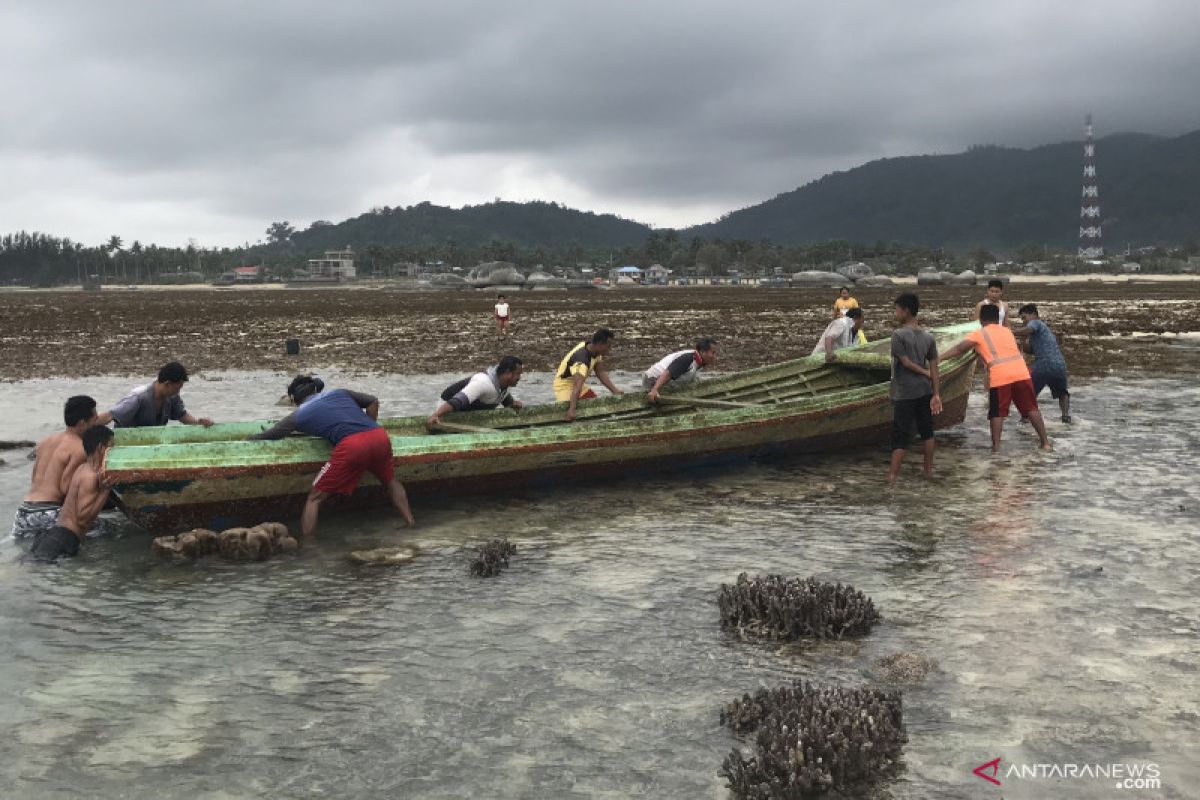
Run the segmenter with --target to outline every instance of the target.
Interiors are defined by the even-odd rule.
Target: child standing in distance
[[[509,305],[504,295],[498,295],[494,311],[495,319],[498,326],[498,337],[504,337],[507,335],[507,328],[509,320]]]
[[[857,300],[851,296],[849,287],[843,286],[840,290],[839,295],[833,306],[833,319],[843,316],[851,309],[860,307]]]
[[[896,481],[910,441],[914,423],[923,443],[923,473],[926,478],[933,478],[933,461],[935,448],[933,416],[942,413],[943,406],[940,396],[940,382],[938,370],[938,354],[935,339],[918,324],[919,300],[916,294],[906,293],[898,296],[894,303],[896,320],[899,324],[891,339],[892,372],[890,392],[893,407],[892,450],[887,482],[892,485]]]

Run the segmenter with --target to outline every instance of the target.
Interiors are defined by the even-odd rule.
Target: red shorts
[[[314,482],[313,488],[318,491],[333,494],[352,494],[364,472],[371,472],[384,486],[393,479],[393,453],[389,437],[383,428],[376,428],[347,436],[336,445],[330,459],[322,468]]]
[[[585,388],[580,394],[578,398],[580,400],[588,400],[597,398],[599,396],[590,388]]]
[[[509,318],[510,317],[506,316],[495,315],[495,319],[498,321],[503,322],[507,322]]]
[[[1028,416],[1030,412],[1038,409],[1034,387],[1031,378],[1022,381],[991,388],[989,394],[989,407],[988,418],[1008,418],[1010,405],[1015,404],[1022,417]]]

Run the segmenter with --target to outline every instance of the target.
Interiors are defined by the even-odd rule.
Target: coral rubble
[[[829,639],[865,635],[880,618],[871,599],[852,586],[818,581],[814,579],[789,579],[779,575],[753,576],[741,573],[733,585],[722,584],[718,600],[722,625],[744,636],[774,640],[789,640],[801,638]]]
[[[829,791],[856,792],[894,774],[898,769],[902,746],[906,739],[902,716],[901,694],[867,688],[820,687],[800,680],[769,690],[765,688],[727,704],[721,715],[721,722],[740,734],[756,731],[752,749],[744,751],[736,746],[723,762],[721,773],[735,797],[768,800],[798,800],[817,796]]]
[[[509,559],[511,555],[515,554],[517,547],[504,538],[496,538],[481,546],[476,555],[469,564],[470,574],[481,577],[491,577],[499,575],[503,569],[509,565]]]

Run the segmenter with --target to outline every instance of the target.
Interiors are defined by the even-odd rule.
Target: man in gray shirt
[[[177,420],[186,425],[198,424],[208,427],[214,423],[210,418],[196,418],[187,412],[179,395],[184,383],[188,382],[188,375],[184,366],[178,362],[171,362],[161,367],[156,382],[136,388],[114,405],[110,410],[99,415],[97,424],[105,425],[112,421],[118,427],[140,427],[165,425],[171,420]]]
[[[893,334],[891,341],[892,373],[890,396],[893,404],[892,453],[887,479],[890,484],[896,481],[911,438],[914,423],[923,442],[924,474],[927,479],[933,477],[933,459],[935,444],[933,436],[933,415],[941,413],[940,383],[937,366],[938,354],[934,338],[918,325],[919,299],[914,293],[904,293],[895,300],[895,317],[900,326]]]

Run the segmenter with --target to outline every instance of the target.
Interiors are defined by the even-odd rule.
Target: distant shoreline
[[[205,291],[221,292],[302,290],[306,291],[399,289],[410,291],[449,293],[478,291],[493,292],[495,287],[448,289],[417,285],[415,281],[376,281],[368,279],[351,283],[329,284],[309,286],[290,286],[281,283],[217,286],[207,283],[174,285],[158,284],[108,285],[102,288],[102,293],[125,292]],[[1065,275],[1005,275],[1011,284],[1082,284],[1091,283],[1105,285],[1183,283],[1190,284],[1200,282],[1200,274],[1126,274],[1118,275],[1090,273]],[[720,284],[690,283],[686,285],[646,285],[642,284],[596,287],[603,290],[617,290],[730,289],[819,289],[822,287],[780,286],[750,284],[732,285],[727,282]],[[83,292],[82,287],[72,286],[50,287],[9,287],[0,287],[0,293],[24,293]],[[917,286],[917,276],[888,276],[899,286]],[[975,286],[985,287],[990,276],[980,276]],[[859,290],[887,289],[887,286],[862,286]],[[572,291],[564,289],[552,291]]]

